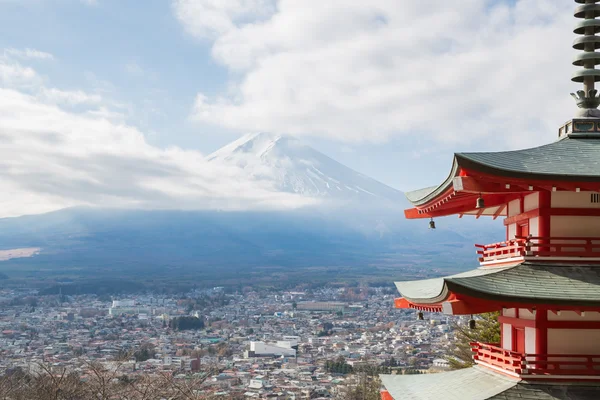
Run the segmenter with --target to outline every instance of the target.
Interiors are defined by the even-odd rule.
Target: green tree
[[[405,375],[415,375],[421,374],[421,371],[416,369],[410,368],[406,369],[405,369],[403,373]]]
[[[149,343],[143,343],[133,354],[137,362],[142,362],[155,357],[155,346]]]
[[[331,373],[348,374],[353,372],[353,368],[345,361],[344,357],[340,356],[334,361],[326,361],[325,366],[326,371]]]
[[[355,385],[348,387],[346,391],[337,398],[347,400],[380,400],[381,396],[380,391],[381,383],[378,377],[371,377],[361,373],[359,380]]]
[[[447,358],[451,369],[458,369],[470,367],[474,365],[470,343],[475,342],[489,343],[496,344],[500,342],[500,325],[498,321],[499,312],[481,314],[476,321],[475,329],[470,329],[469,325],[461,325],[454,323],[453,325],[456,335],[456,340],[454,344],[454,348]]]
[[[181,317],[177,317],[173,318],[169,321],[169,325],[171,329],[180,331],[185,330],[198,330],[204,328],[204,323],[203,319],[194,317],[183,316]]]

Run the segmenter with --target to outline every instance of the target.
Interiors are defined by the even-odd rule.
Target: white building
[[[112,308],[127,307],[134,307],[135,305],[135,300],[128,299],[130,300],[113,300],[112,304]]]
[[[257,357],[279,357],[283,356],[296,357],[296,349],[290,348],[292,347],[287,345],[291,342],[278,342],[274,344],[256,341],[250,341],[250,350],[245,353],[246,358]]]

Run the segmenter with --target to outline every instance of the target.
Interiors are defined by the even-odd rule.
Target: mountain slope
[[[207,157],[209,161],[233,164],[243,169],[254,178],[271,181],[278,191],[301,194],[301,195],[328,199],[361,200],[367,199],[371,200],[376,199],[405,203],[404,197],[401,192],[353,170],[317,151],[293,137],[262,133],[249,134],[223,147]]]
[[[396,232],[390,232],[382,237],[378,235],[367,235],[333,216],[309,210],[261,212],[170,211],[106,210],[77,208],[36,216],[0,219],[0,249],[41,247],[40,253],[30,258],[14,259],[0,262],[0,271],[12,277],[16,271],[35,271],[36,276],[52,275],[112,277],[127,276],[140,278],[155,275],[176,277],[180,273],[194,273],[217,281],[221,278],[247,276],[258,268],[277,267],[290,273],[313,268],[324,269],[346,267],[367,276],[376,272],[372,268],[398,269],[400,275],[405,266],[421,270],[429,268],[460,268],[462,264],[474,260],[472,246],[474,239],[446,229],[430,231],[417,222]]]
[[[402,209],[409,206],[402,193],[348,168],[293,138],[266,134],[247,135],[208,156],[209,162],[233,164],[244,169],[250,178],[265,180],[277,191],[296,193],[325,200],[301,209],[222,212],[214,210],[190,211],[161,210],[107,210],[83,208],[68,209],[42,215],[0,219],[0,250],[33,247],[42,249],[36,256],[0,262],[0,272],[12,277],[28,274],[36,278],[57,276],[70,278],[80,276],[141,279],[165,279],[219,285],[224,282],[288,280],[313,281],[317,272],[322,280],[386,276],[386,282],[406,276],[426,277],[430,268],[460,270],[471,268],[476,262],[473,252],[473,243],[490,243],[500,240],[504,235],[501,223],[474,219],[437,219],[438,230],[429,230],[427,220],[405,220]]]

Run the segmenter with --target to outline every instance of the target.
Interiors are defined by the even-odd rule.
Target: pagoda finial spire
[[[600,32],[600,20],[595,19],[600,15],[600,5],[596,5],[600,0],[574,0],[581,5],[575,9],[574,17],[583,19],[583,21],[577,23],[573,33],[583,36],[577,38],[572,45],[574,49],[583,51],[574,58],[573,65],[583,67],[572,75],[572,81],[582,83],[584,86],[583,90],[577,91],[577,94],[570,93],[575,99],[579,108],[586,110],[595,109],[600,105],[600,97],[597,97],[598,92],[595,88],[595,82],[600,81],[600,70],[595,69],[596,65],[600,64],[600,55],[595,50],[600,48],[600,36],[596,36],[596,33]]]

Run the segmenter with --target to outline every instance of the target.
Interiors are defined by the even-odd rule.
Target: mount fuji
[[[259,133],[246,135],[211,154],[206,158],[211,162],[220,162],[234,165],[246,171],[250,178],[270,181],[275,191],[293,193],[325,200],[341,200],[348,201],[377,200],[406,205],[406,200],[401,192],[353,170],[330,158],[293,137],[266,133]]]
[[[275,282],[292,285],[306,280],[326,282],[367,279],[391,282],[391,278],[428,276],[427,268],[447,269],[457,272],[473,261],[473,243],[497,241],[502,230],[492,225],[492,221],[438,220],[438,230],[427,230],[427,221],[405,219],[402,211],[409,206],[402,193],[343,165],[292,137],[262,133],[247,135],[206,156],[209,163],[221,163],[243,169],[250,179],[259,181],[275,193],[292,193],[318,200],[302,208],[226,211],[211,209],[190,211],[174,210],[128,210],[73,208],[40,215],[0,219],[0,250],[37,249],[34,256],[0,261],[0,271],[18,283],[25,271],[36,271],[27,277],[49,282],[55,279],[78,277],[83,282],[93,279],[115,279],[129,278],[133,281],[174,281],[206,285],[241,284],[249,280],[269,285]]]

